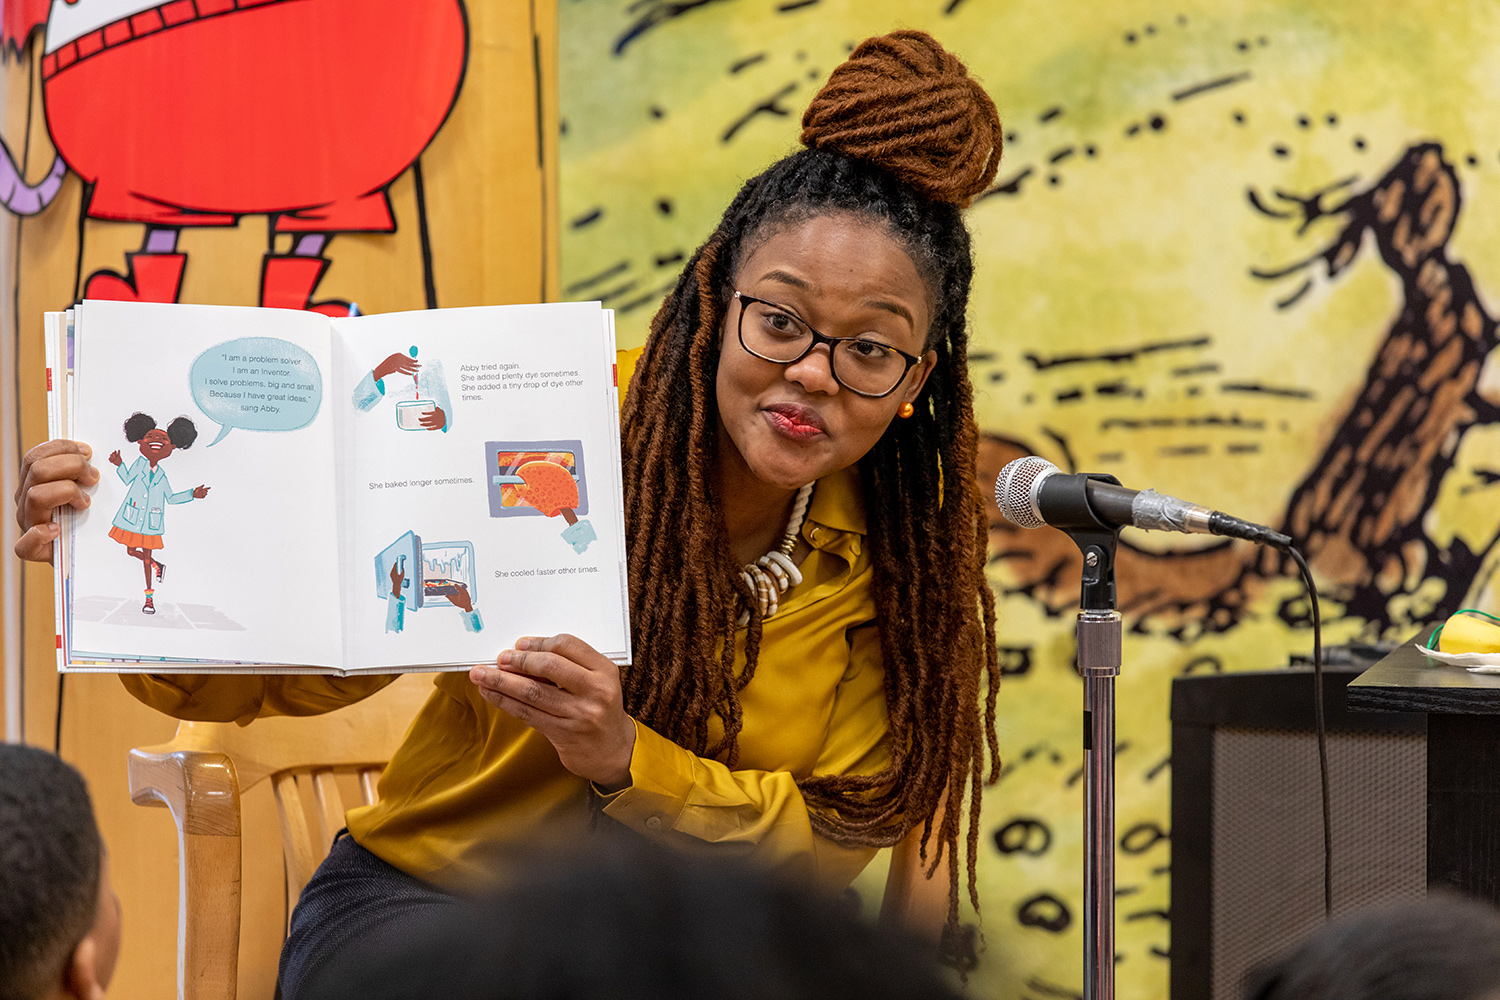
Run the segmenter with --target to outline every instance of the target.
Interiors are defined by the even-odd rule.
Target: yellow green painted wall
[[[968,213],[977,244],[972,374],[990,478],[1007,457],[1028,452],[1295,530],[1326,593],[1326,642],[1403,637],[1424,619],[1465,603],[1495,604],[1487,586],[1500,510],[1500,429],[1495,423],[1500,381],[1483,361],[1496,341],[1487,305],[1500,291],[1500,6],[1476,0],[1400,4],[1111,0],[1110,4],[979,0],[560,0],[561,285],[566,299],[602,298],[617,310],[622,344],[640,344],[655,307],[741,182],[794,147],[802,108],[855,41],[899,26],[927,29],[964,58],[997,101],[1008,137],[996,190]],[[1011,669],[1000,694],[1000,741],[1009,772],[986,796],[981,871],[984,944],[970,990],[982,997],[1060,997],[1081,992],[1080,685],[1072,670],[1076,556],[1056,534],[995,528],[992,582],[1002,596],[1000,634]],[[1276,668],[1312,648],[1298,586],[1247,550],[1208,548],[1200,537],[1138,535],[1120,565],[1129,623],[1119,695],[1119,996],[1166,996],[1170,848],[1169,681],[1186,670]],[[1411,267],[1380,251],[1414,244],[1429,223],[1442,230]],[[1277,278],[1260,278],[1328,251],[1350,236],[1336,276],[1322,259]],[[1390,213],[1384,238],[1352,223]],[[1442,352],[1452,337],[1467,337],[1461,364]],[[1405,455],[1400,441],[1430,444]]]

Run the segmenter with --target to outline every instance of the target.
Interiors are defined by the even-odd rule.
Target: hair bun
[[[960,61],[924,31],[904,30],[864,40],[834,72],[803,114],[801,141],[806,145],[874,162],[932,199],[965,207],[995,179],[1003,144],[1000,121],[993,101]]]

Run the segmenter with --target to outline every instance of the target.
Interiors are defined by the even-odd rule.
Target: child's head
[[[678,853],[620,829],[617,836],[601,835],[531,853],[498,895],[479,904],[455,899],[450,907],[429,907],[399,930],[380,930],[353,942],[293,988],[309,1000],[398,1000],[453,997],[468,1000],[645,997],[655,1000],[960,1000],[937,965],[937,954],[900,930],[863,921],[847,899],[819,894],[815,886],[780,879],[742,859]]]
[[[1489,903],[1440,890],[1422,899],[1401,900],[1347,915],[1319,928],[1300,947],[1253,970],[1244,980],[1245,1000],[1491,1000],[1500,995],[1500,911]]]
[[[101,840],[83,780],[73,768],[48,752],[22,745],[0,744],[0,1000],[41,1000],[56,996],[71,996],[83,1000],[100,1000],[113,972],[120,938],[120,906],[110,884]]]
[[[188,417],[180,416],[172,421],[164,432],[158,428],[154,418],[141,412],[136,412],[124,422],[123,428],[127,440],[133,443],[139,442],[142,455],[155,462],[167,457],[174,449],[185,449],[191,446],[197,437],[196,427]]]

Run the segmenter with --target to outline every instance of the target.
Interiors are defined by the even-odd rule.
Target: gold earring
[[[915,412],[914,405],[910,402],[903,402],[898,409],[897,415],[903,419],[910,418]]]

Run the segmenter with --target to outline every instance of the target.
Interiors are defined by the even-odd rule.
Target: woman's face
[[[841,212],[783,228],[760,244],[735,273],[733,290],[779,305],[818,332],[836,338],[866,336],[920,358],[889,396],[869,399],[839,386],[831,374],[829,346],[821,343],[798,362],[784,366],[750,355],[741,345],[738,333],[741,304],[732,299],[724,323],[716,384],[721,444],[721,460],[727,473],[748,473],[765,484],[791,490],[858,462],[880,438],[903,402],[914,402],[937,359],[934,351],[923,352],[932,316],[926,288],[908,254],[888,234],[884,224]]]
[[[140,451],[153,465],[172,453],[175,448],[168,435],[164,430],[157,428],[146,433],[139,442]]]

